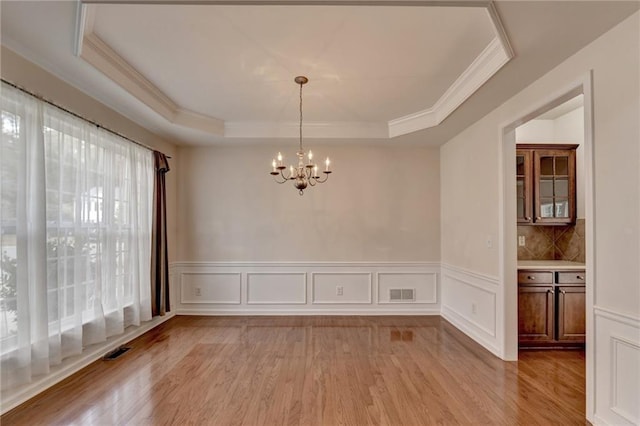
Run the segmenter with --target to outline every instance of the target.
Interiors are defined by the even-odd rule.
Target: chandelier
[[[299,190],[299,195],[303,195],[304,190],[309,186],[314,186],[318,183],[325,183],[331,173],[330,166],[330,161],[327,156],[325,163],[324,177],[322,179],[318,170],[318,165],[313,163],[313,154],[310,150],[308,154],[304,151],[302,143],[302,122],[303,118],[302,111],[302,86],[308,82],[308,78],[304,76],[299,76],[294,79],[295,83],[300,84],[299,107],[300,114],[299,131],[299,150],[296,154],[298,158],[298,162],[297,166],[289,165],[289,172],[284,172],[287,168],[283,163],[283,155],[278,151],[277,158],[272,160],[272,170],[270,173],[274,178],[277,183],[282,184],[292,180],[295,188]],[[305,164],[305,155],[308,161]]]

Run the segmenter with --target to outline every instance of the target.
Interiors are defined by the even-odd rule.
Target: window
[[[17,243],[16,239],[17,197],[16,179],[18,167],[20,163],[19,135],[20,117],[3,110],[1,114],[2,124],[2,154],[0,158],[0,185],[2,189],[2,195],[0,211],[0,223],[1,227],[0,240],[1,251],[0,257],[0,341],[14,340],[17,330],[17,302],[16,295],[17,283],[16,279],[17,267]]]
[[[3,84],[1,113],[2,125],[0,192],[2,196],[0,248],[2,257],[0,280],[0,348],[3,382],[22,383],[67,356],[78,353],[83,347],[124,331],[126,326],[150,319],[150,277],[151,223],[154,169],[152,152]],[[33,366],[27,374],[14,367],[26,363]],[[41,357],[48,359],[47,367],[42,367]]]

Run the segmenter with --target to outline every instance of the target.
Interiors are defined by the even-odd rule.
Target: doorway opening
[[[531,348],[582,348],[586,362],[586,417],[591,418],[593,403],[593,325],[594,263],[593,238],[594,232],[593,209],[593,141],[591,77],[590,73],[570,88],[552,97],[537,108],[502,128],[502,179],[503,183],[501,228],[502,234],[501,272],[504,285],[504,359],[517,360],[519,356],[532,356]],[[540,354],[547,357],[552,353],[547,351]]]

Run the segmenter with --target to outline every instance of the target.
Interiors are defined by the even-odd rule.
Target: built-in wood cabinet
[[[534,271],[520,270],[518,274],[518,321],[519,341],[520,347],[560,347],[583,346],[585,341],[585,271]]]
[[[519,314],[518,318],[519,326],[519,342],[546,342],[553,341],[554,337],[554,317],[555,307],[553,286],[525,285],[519,286]]]
[[[564,225],[576,222],[576,150],[579,145],[571,144],[518,144],[516,151],[516,178],[517,222],[521,225]]]

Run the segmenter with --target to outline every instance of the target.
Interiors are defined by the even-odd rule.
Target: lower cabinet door
[[[585,342],[586,325],[585,318],[585,305],[586,303],[584,286],[558,286],[558,332],[557,341]]]
[[[554,286],[537,286],[519,285],[518,312],[518,320],[519,342],[524,343],[536,343],[549,342],[554,340]]]

